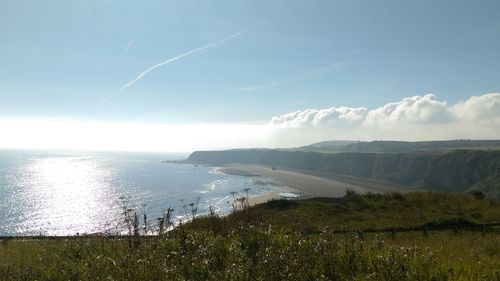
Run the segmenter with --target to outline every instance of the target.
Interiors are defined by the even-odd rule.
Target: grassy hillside
[[[324,153],[300,151],[258,149],[249,149],[247,150],[210,151],[201,151],[192,153],[186,161],[192,163],[215,165],[223,165],[231,163],[256,164],[271,165],[300,170],[351,176],[373,179],[407,185],[412,185],[431,190],[442,191],[465,192],[472,188],[483,191],[492,197],[498,194],[498,182],[494,180],[500,173],[500,151],[457,150],[444,153],[357,153],[353,152],[343,153]]]
[[[258,205],[250,209],[244,218],[246,222],[256,225],[272,225],[283,230],[320,230],[326,227],[331,230],[358,230],[369,229],[373,230],[382,229],[424,228],[455,227],[471,227],[492,222],[500,222],[500,203],[460,194],[420,192],[403,195],[397,193],[389,194],[375,194],[359,195],[350,191],[344,198],[316,198],[307,200],[293,201],[280,200]],[[227,224],[222,229],[231,230],[242,218],[238,216],[230,216],[223,219]],[[196,229],[205,229],[210,227],[210,220],[199,219],[189,226]]]
[[[489,180],[500,177],[500,151],[494,151],[490,152],[482,151],[472,151],[460,150],[445,154],[431,161],[425,175],[424,180],[426,186],[437,190],[448,191],[465,191],[475,185],[479,188],[478,184],[482,183],[483,190],[490,188],[496,189],[498,182]]]
[[[56,240],[15,240],[4,242],[0,248],[0,280],[385,280],[500,280],[500,234],[498,230],[490,229],[483,232],[464,229],[439,231],[430,230],[425,236],[421,231],[398,233],[353,233],[337,234],[335,230],[347,228],[380,228],[388,226],[432,226],[462,223],[482,223],[500,220],[500,205],[467,196],[436,194],[380,195],[359,196],[351,193],[346,198],[337,200],[277,201],[257,206],[223,218],[214,217],[198,218],[192,223],[184,225],[161,237],[132,237],[128,238],[84,237]]]
[[[500,149],[500,140],[447,140],[445,141],[419,141],[415,142],[395,141],[373,141],[369,142],[355,141],[327,141],[316,143],[298,148],[298,149],[307,151],[328,152],[360,152],[383,153],[398,153],[430,151],[447,151],[459,149],[480,150],[485,150]]]

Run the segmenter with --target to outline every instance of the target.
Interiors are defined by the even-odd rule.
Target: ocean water
[[[70,235],[87,233],[124,232],[123,206],[148,214],[148,219],[154,225],[156,220],[168,207],[173,208],[176,220],[186,219],[184,204],[195,203],[199,196],[198,214],[207,214],[210,205],[221,215],[231,210],[232,196],[229,194],[233,191],[243,195],[242,189],[249,188],[251,197],[280,187],[262,184],[267,180],[256,177],[246,177],[222,174],[216,167],[207,167],[166,163],[161,160],[182,159],[188,155],[86,152],[23,151],[0,150],[0,235]]]

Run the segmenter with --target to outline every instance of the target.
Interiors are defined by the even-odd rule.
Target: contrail
[[[128,44],[122,53],[120,57],[121,58],[128,52],[129,48],[133,45],[134,41],[133,39],[131,40],[130,40]]]
[[[287,84],[298,81],[302,81],[310,79],[336,71],[343,69],[349,66],[350,62],[349,60],[345,60],[338,62],[334,63],[324,66],[313,69],[301,75],[290,77],[285,78],[277,80],[263,84],[253,85],[237,89],[237,91],[244,91],[242,92],[259,90],[267,88],[273,87],[284,84]]]
[[[238,88],[217,90],[212,91],[204,92],[204,94],[228,94],[240,92],[248,92],[260,90],[300,81],[304,81],[315,78],[319,76],[323,75],[346,68],[350,66],[351,62],[350,60],[345,60],[327,65],[320,67],[318,67],[296,76],[287,77],[262,84],[256,84]]]
[[[219,47],[226,42],[231,40],[249,31],[255,27],[251,27],[246,29],[245,29],[234,34],[226,38],[221,40],[195,49],[181,54],[154,65],[147,69],[141,73],[135,78],[121,87],[118,91],[119,92],[127,88],[135,83],[141,79],[145,76],[150,72],[160,67],[165,65],[176,61],[180,59],[188,56],[193,55],[202,51],[214,48]]]

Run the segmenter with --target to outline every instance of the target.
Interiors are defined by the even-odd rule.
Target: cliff
[[[494,196],[498,195],[500,172],[500,151],[456,150],[448,152],[434,153],[430,152],[396,153],[361,153],[357,152],[335,153],[324,153],[293,150],[265,149],[243,149],[241,150],[211,151],[199,151],[192,153],[186,161],[190,163],[211,165],[218,166],[232,163],[269,165],[307,171],[331,173],[379,180],[401,184],[414,186],[431,190],[452,192],[481,191]]]
[[[298,148],[300,150],[322,152],[368,152],[379,153],[383,152],[392,153],[424,152],[439,151],[448,151],[460,149],[473,150],[496,150],[500,149],[500,140],[444,140],[442,141],[418,141],[414,142],[400,141],[372,141],[368,142],[358,141],[325,141]]]

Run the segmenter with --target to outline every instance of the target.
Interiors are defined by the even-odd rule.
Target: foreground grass
[[[142,237],[114,239],[103,237],[86,237],[57,240],[23,241],[15,240],[4,242],[0,248],[0,280],[500,280],[500,233],[494,229],[484,233],[464,230],[432,231],[425,237],[421,232],[364,234],[358,233],[334,234],[334,230],[350,226],[372,226],[371,217],[379,222],[376,227],[383,227],[393,224],[413,226],[428,224],[427,216],[440,209],[449,207],[442,199],[457,203],[450,212],[429,217],[432,222],[467,221],[474,219],[469,213],[469,208],[474,208],[481,215],[475,222],[491,222],[499,216],[497,204],[462,196],[434,194],[397,196],[360,196],[352,195],[344,200],[312,200],[301,202],[275,202],[259,206],[232,216],[221,218],[212,217],[199,219],[190,224],[182,226],[162,237]],[[398,215],[392,214],[393,210],[379,211],[379,217],[373,218],[371,212],[391,206],[402,216],[417,209],[407,201],[417,204],[421,210],[420,220],[410,221]],[[309,227],[299,227],[299,222],[308,219]],[[337,209],[343,205],[342,212],[334,212],[327,208]],[[317,216],[326,211],[328,216]],[[312,226],[316,231],[308,231]]]
[[[350,230],[421,227],[428,226],[432,229],[441,226],[452,228],[456,226],[461,227],[474,224],[478,225],[493,222],[500,222],[500,204],[497,202],[479,199],[461,194],[420,192],[403,195],[397,194],[370,194],[362,196],[352,192],[343,198],[318,198],[300,201],[275,201],[259,205],[249,209],[247,213],[244,212],[225,218],[222,229],[230,229],[238,225],[243,220],[251,224],[269,224],[276,228],[306,232],[313,232],[327,228],[331,230]],[[212,227],[210,219],[199,219],[189,226],[195,229],[202,230]]]

